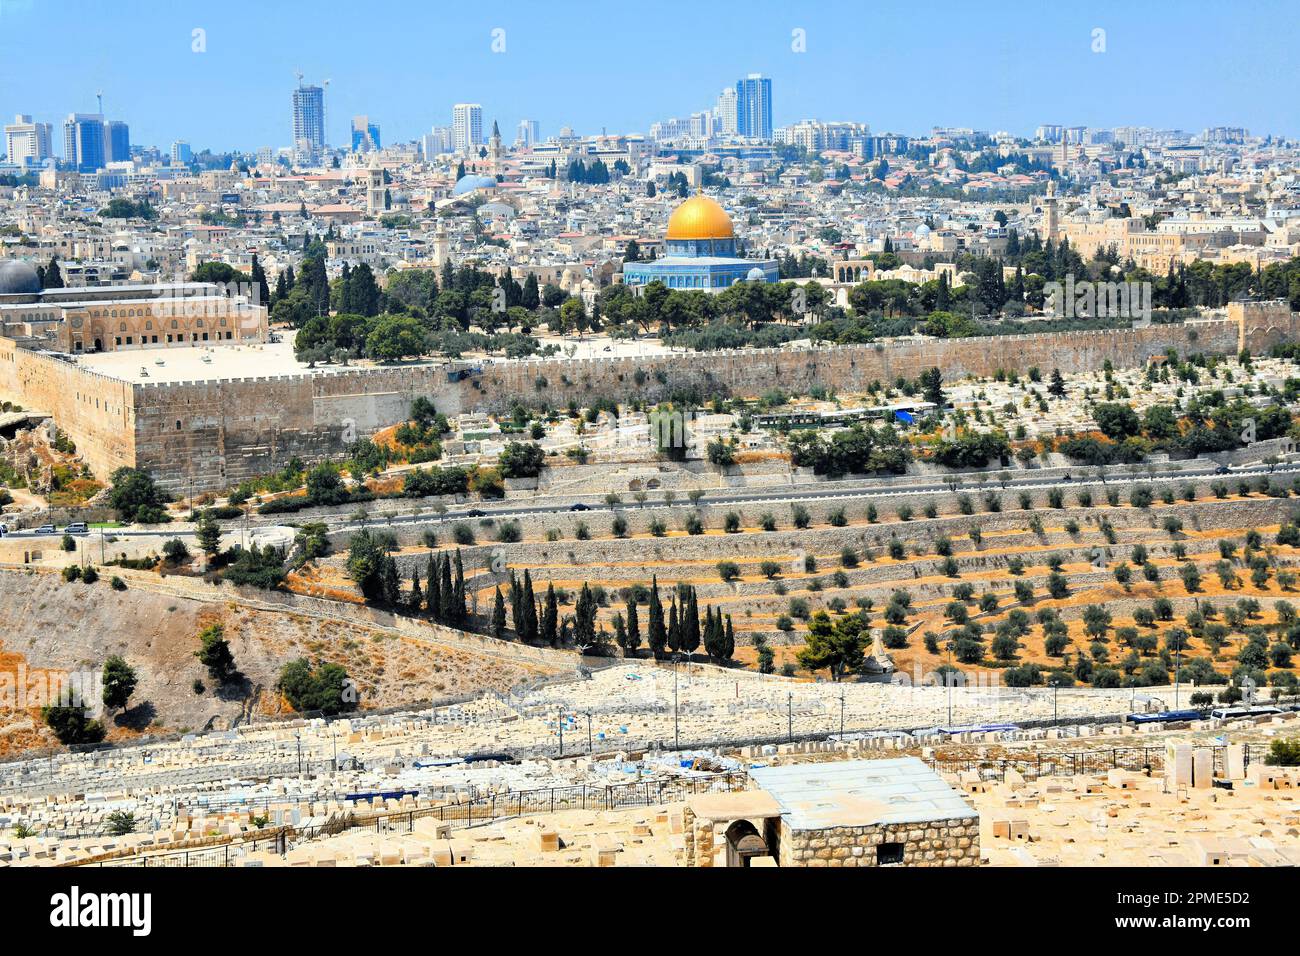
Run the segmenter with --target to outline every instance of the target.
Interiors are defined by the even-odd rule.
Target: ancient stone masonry
[[[899,865],[917,867],[977,866],[980,860],[979,821],[977,815],[948,820],[792,831],[787,822],[782,822],[780,844],[780,865],[816,867],[872,867],[882,865]]]
[[[1244,303],[1229,309],[1229,320],[1131,329],[959,339],[898,340],[862,345],[806,349],[766,349],[618,358],[491,361],[459,378],[451,363],[322,370],[291,376],[145,384],[124,382],[0,339],[0,396],[49,415],[70,435],[99,477],[124,464],[147,468],[169,489],[216,489],[281,468],[296,454],[308,462],[342,453],[348,442],[405,419],[415,396],[431,397],[441,412],[507,411],[514,402],[563,404],[600,398],[659,400],[687,387],[753,396],[773,388],[802,393],[819,384],[843,391],[862,391],[872,382],[890,382],[938,366],[947,381],[1004,370],[1023,373],[1033,366],[1078,374],[1099,368],[1108,360],[1118,367],[1138,365],[1167,351],[1234,354],[1244,342],[1257,351],[1297,335],[1297,318],[1282,303]]]
[[[152,471],[169,487],[182,487],[192,478],[196,488],[217,488],[282,468],[296,455],[309,461],[343,454],[353,441],[407,418],[412,401],[418,396],[431,396],[440,409],[455,411],[458,399],[457,387],[448,384],[445,365],[425,365],[397,368],[341,370],[319,374],[136,386],[137,464]]]

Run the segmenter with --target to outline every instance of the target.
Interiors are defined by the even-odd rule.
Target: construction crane
[[[98,112],[102,117],[103,113],[103,108],[102,104],[103,96],[102,90],[98,90],[96,94],[98,107]]]

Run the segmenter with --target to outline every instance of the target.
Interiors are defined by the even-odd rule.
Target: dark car
[[[467,755],[464,758],[464,763],[469,764],[487,761],[496,761],[502,763],[518,763],[518,760],[511,754],[503,752],[480,752]]]
[[[570,506],[569,510],[574,512],[587,511],[591,510],[589,506],[583,503],[576,503]]]
[[[486,513],[479,509],[471,509],[466,512],[466,516],[475,518],[484,516]]]
[[[1230,473],[1230,468],[1224,465],[1220,465],[1214,469],[1214,474],[1219,475],[1224,475]]]

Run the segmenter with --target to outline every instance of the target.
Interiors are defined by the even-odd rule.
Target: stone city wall
[[[166,488],[184,491],[192,478],[195,490],[222,489],[249,478],[282,469],[296,455],[308,462],[344,454],[350,442],[408,418],[411,402],[418,396],[432,397],[440,411],[457,409],[458,389],[448,384],[445,365],[423,365],[376,369],[343,369],[300,375],[137,386],[136,394],[136,465],[149,469]]]
[[[485,362],[478,373],[451,383],[446,363],[322,370],[299,375],[148,384],[122,382],[0,341],[0,391],[26,407],[52,413],[100,476],[125,463],[145,467],[173,491],[222,489],[242,479],[280,469],[296,454],[309,462],[342,453],[353,428],[357,437],[404,420],[415,396],[431,397],[440,411],[507,411],[515,401],[557,406],[599,398],[659,400],[685,388],[750,396],[775,388],[802,393],[819,384],[843,391],[862,391],[873,381],[888,382],[939,366],[947,381],[1004,370],[1024,373],[1032,366],[1075,373],[1098,369],[1108,360],[1118,367],[1137,365],[1165,351],[1235,353],[1244,338],[1258,351],[1295,336],[1298,316],[1284,309],[1262,307],[1232,320],[1131,329],[942,340],[905,340],[810,349],[767,349],[595,359],[557,358]]]
[[[912,379],[928,368],[939,367],[948,382],[968,376],[991,376],[1000,369],[1024,374],[1031,367],[1077,374],[1101,368],[1107,360],[1118,367],[1139,365],[1173,347],[1181,354],[1200,352],[1236,354],[1240,323],[1220,321],[1191,325],[1153,325],[1147,328],[954,339],[894,340],[872,344],[803,349],[763,349],[584,359],[552,358],[490,363],[472,384],[479,396],[466,395],[465,406],[505,412],[515,400],[561,406],[572,400],[581,405],[596,397],[658,400],[687,387],[751,397],[775,388],[804,394],[816,384],[844,391],[863,391],[872,382],[892,383],[899,376]],[[1260,348],[1294,334],[1296,324],[1291,320],[1258,337]]]
[[[72,439],[81,455],[96,475],[104,479],[116,468],[133,464],[136,460],[134,386],[130,383],[99,374],[69,362],[17,347],[13,340],[0,337],[0,400],[11,401],[27,410],[50,414],[58,428]]]

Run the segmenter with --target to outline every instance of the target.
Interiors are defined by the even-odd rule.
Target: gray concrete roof
[[[880,824],[922,822],[977,816],[977,812],[936,773],[914,756],[894,759],[866,760],[750,769],[750,776],[756,784],[774,797],[782,809],[782,815],[793,830],[812,830]]]

